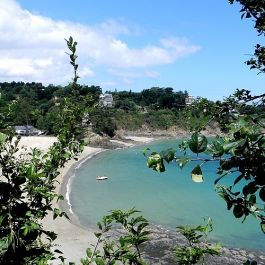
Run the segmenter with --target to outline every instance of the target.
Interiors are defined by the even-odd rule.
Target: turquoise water
[[[241,247],[260,250],[264,250],[265,237],[260,230],[258,222],[252,217],[248,218],[242,225],[242,220],[234,218],[231,211],[227,211],[225,202],[214,192],[214,184],[216,164],[210,164],[203,167],[205,179],[204,183],[196,184],[191,180],[190,173],[195,164],[188,166],[181,171],[175,164],[169,164],[165,173],[159,173],[147,168],[145,159],[142,153],[145,147],[149,147],[153,150],[159,151],[169,147],[177,147],[177,141],[168,140],[151,144],[125,149],[106,151],[84,163],[81,167],[76,170],[72,183],[70,197],[70,201],[74,212],[83,224],[94,225],[105,215],[112,209],[127,209],[134,207],[142,211],[144,216],[150,221],[155,224],[160,224],[174,230],[176,226],[186,224],[199,224],[203,222],[203,218],[212,217],[214,225],[214,230],[211,236],[212,239],[219,241],[228,246]],[[110,178],[105,181],[96,181],[97,175],[106,175]]]

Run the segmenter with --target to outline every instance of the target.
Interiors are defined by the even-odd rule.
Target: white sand
[[[110,142],[120,144],[126,147],[130,147],[135,145],[131,143],[127,143],[119,140],[109,140]]]
[[[45,136],[22,136],[20,141],[19,143],[19,147],[25,147],[28,151],[32,148],[37,148],[43,151],[43,152],[47,152],[49,148],[56,140],[56,138],[55,137]]]
[[[87,248],[91,244],[95,244],[96,238],[94,235],[94,231],[88,228],[85,229],[75,224],[79,222],[76,217],[70,214],[70,221],[65,218],[58,218],[55,220],[53,220],[52,215],[49,215],[43,220],[43,224],[46,229],[53,231],[58,234],[58,238],[55,241],[56,247],[64,253],[63,256],[67,258],[67,262],[71,262],[70,261],[79,263],[80,259],[85,256],[85,252]],[[52,144],[56,141],[56,137],[36,136],[29,136],[27,137],[22,137],[19,146],[26,146],[28,151],[31,148],[38,148],[45,152],[47,151]],[[65,165],[57,179],[58,183],[56,186],[56,192],[65,194],[67,198],[67,186],[65,182],[67,182],[67,174],[72,167],[78,162],[72,159]],[[82,153],[79,157],[79,161],[83,161],[84,159],[88,159],[97,154],[103,151],[105,149],[99,148],[86,147]],[[151,142],[154,138],[144,137],[139,137],[129,136],[125,139],[130,139],[134,141],[144,143]],[[133,144],[125,143],[121,141],[117,141],[120,143],[125,145],[123,146],[133,146]],[[52,262],[52,264],[61,264],[60,260]],[[67,202],[64,199],[64,206]]]
[[[52,215],[50,215],[45,219],[43,223],[45,228],[49,229],[54,232],[58,234],[58,236],[54,243],[56,244],[58,249],[64,253],[63,255],[67,260],[69,262],[79,262],[81,258],[85,257],[85,252],[87,248],[92,244],[96,244],[96,238],[94,235],[94,231],[90,229],[85,229],[77,225],[78,221],[76,217],[70,214],[69,215],[70,221],[64,217],[53,220]],[[57,179],[59,183],[56,187],[56,192],[64,194],[67,190],[64,191],[60,188],[66,188],[66,185],[62,185],[64,178],[67,174],[70,169],[74,164],[79,163],[75,159],[69,160],[63,169]],[[79,162],[84,159],[89,158],[105,150],[100,148],[85,147],[84,151],[82,153],[79,157]],[[62,264],[56,261],[52,264]],[[66,198],[64,202],[66,204]]]
[[[151,137],[135,136],[124,136],[125,139],[129,139],[136,142],[147,143],[148,143],[154,140],[155,139]]]

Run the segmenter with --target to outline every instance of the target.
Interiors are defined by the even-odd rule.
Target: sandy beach
[[[69,192],[71,177],[74,174],[75,168],[85,161],[105,150],[106,149],[86,146],[83,151],[79,156],[77,161],[73,159],[67,162],[57,179],[58,183],[56,185],[56,192],[63,195],[66,199],[60,203],[60,208],[67,213],[70,219],[62,218],[53,219],[52,215],[48,215],[43,221],[44,227],[58,234],[57,238],[54,242],[56,248],[63,252],[63,256],[67,259],[67,262],[75,262],[79,263],[80,259],[85,256],[85,251],[91,244],[95,244],[96,240],[94,233],[95,231],[89,228],[85,228],[80,225],[75,215],[71,214],[69,202],[67,199]],[[47,151],[52,144],[56,141],[56,137],[36,136],[31,136],[27,137],[22,137],[20,142],[19,147],[24,147],[28,150],[31,148],[38,148],[45,152]],[[121,141],[113,140],[114,144],[116,142],[123,143],[126,148],[134,145],[137,143],[143,143],[150,142],[155,139],[148,137],[142,137],[126,136],[126,138],[136,142],[133,144],[129,144]],[[51,264],[61,264],[61,260],[57,260]]]
[[[74,215],[69,212],[69,205],[67,201],[68,191],[69,187],[68,183],[72,174],[74,174],[75,167],[84,161],[105,150],[101,148],[95,148],[87,146],[79,157],[79,160],[77,161],[73,159],[67,162],[66,166],[62,169],[60,174],[57,179],[58,183],[56,187],[56,192],[65,196],[65,200],[60,203],[60,208],[68,214],[70,220],[63,217],[54,220],[50,214],[45,220],[43,224],[46,228],[51,230],[58,234],[58,236],[54,243],[55,243],[57,248],[64,253],[63,255],[67,260],[69,262],[78,262],[81,258],[85,256],[85,252],[88,247],[96,242],[96,238],[94,235],[94,231],[88,228],[82,228],[79,224],[78,220]],[[52,263],[55,264],[60,264],[59,260]]]

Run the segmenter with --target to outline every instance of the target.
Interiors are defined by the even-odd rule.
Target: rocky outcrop
[[[144,254],[143,257],[147,264],[154,265],[178,265],[174,257],[172,249],[177,246],[186,246],[187,242],[185,238],[180,233],[169,230],[161,226],[152,225],[148,227],[150,232],[151,232],[150,237],[151,240],[145,244],[142,250]],[[234,248],[222,247],[220,256],[206,256],[203,265],[241,265],[248,260],[257,261],[257,265],[265,265],[265,252],[261,252],[250,250],[238,248]],[[116,231],[111,233],[111,237],[116,238],[116,239],[122,234],[124,234],[124,230],[120,229],[116,229]]]
[[[183,246],[188,243],[185,238],[180,234],[176,232],[169,230],[159,226],[151,226],[151,241],[146,244],[145,249],[145,257],[148,261],[149,264],[156,265],[177,265],[178,263],[176,262],[172,253],[172,248],[175,246]],[[265,253],[249,250],[237,248],[232,248],[222,247],[221,254],[220,256],[210,256],[210,255],[205,258],[204,265],[242,265],[245,261],[250,260],[256,260],[259,265],[265,265]]]

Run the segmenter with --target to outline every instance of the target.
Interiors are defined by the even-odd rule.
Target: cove
[[[174,164],[170,164],[166,166],[167,170],[165,173],[159,173],[147,168],[143,150],[147,147],[154,151],[159,151],[170,147],[177,148],[179,141],[175,140],[166,140],[129,148],[116,150],[108,150],[88,160],[75,170],[75,174],[72,178],[71,185],[70,200],[74,214],[78,217],[81,223],[88,226],[95,226],[98,221],[112,209],[121,209],[125,210],[134,207],[141,211],[145,217],[152,223],[157,225],[161,225],[169,229],[174,230],[176,226],[185,224],[196,225],[203,223],[203,218],[212,217],[214,229],[211,234],[210,239],[221,242],[224,246],[239,247],[257,250],[264,250],[265,237],[260,229],[258,221],[250,216],[243,224],[241,219],[235,219],[231,211],[226,210],[226,203],[216,193],[214,189],[214,181],[216,177],[216,173],[217,161],[203,166],[204,178],[204,182],[199,184],[192,182],[190,173],[196,163],[190,164],[181,170]],[[109,179],[105,181],[96,181],[97,175],[106,175]],[[223,181],[230,184],[233,182],[228,178]]]

